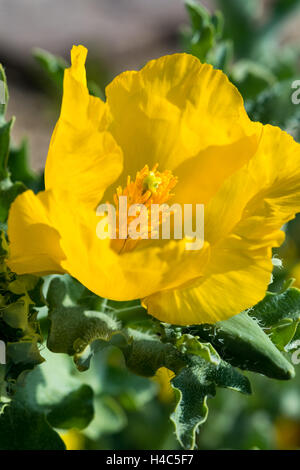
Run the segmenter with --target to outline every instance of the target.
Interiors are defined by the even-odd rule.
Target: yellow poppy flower
[[[65,73],[61,114],[52,136],[45,172],[45,191],[35,195],[30,190],[18,196],[11,207],[8,223],[10,246],[9,266],[14,272],[39,274],[68,272],[93,292],[103,297],[116,300],[142,299],[150,314],[168,323],[193,324],[223,320],[257,303],[264,295],[270,280],[272,268],[271,250],[282,243],[285,234],[279,229],[300,210],[300,146],[289,135],[277,128],[252,122],[247,115],[240,94],[223,73],[187,54],[175,54],[151,61],[140,71],[125,72],[115,78],[106,90],[106,102],[89,95],[86,82],[85,65],[87,51],[82,45],[72,48],[72,65]],[[172,203],[205,205],[205,244],[199,251],[185,251],[185,240],[135,240],[124,249],[112,240],[101,240],[95,235],[98,218],[95,210],[100,201],[114,203],[124,193],[137,202],[143,197],[142,184],[146,184],[148,193],[160,203],[172,197]]]

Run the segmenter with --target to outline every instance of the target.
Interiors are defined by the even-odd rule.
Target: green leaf
[[[272,342],[276,345],[279,350],[284,351],[285,351],[285,347],[292,341],[295,335],[299,322],[287,321],[282,322],[282,324],[272,329],[270,336],[272,340]]]
[[[51,279],[50,278],[50,282],[47,293],[47,298],[50,308],[60,307],[63,303],[64,306],[76,306],[87,291],[87,289],[75,279],[70,276],[66,274],[64,275],[56,276]]]
[[[39,277],[29,275],[19,276],[11,272],[5,264],[5,259],[8,253],[8,247],[4,231],[0,232],[0,287],[1,291],[0,300],[0,338],[6,342],[6,353],[7,363],[4,367],[4,373],[3,380],[7,383],[3,386],[10,388],[12,393],[15,389],[15,382],[21,374],[23,378],[26,372],[32,369],[44,360],[40,354],[39,347],[41,340],[41,336],[37,319],[37,311],[34,307],[39,300],[41,306],[43,303],[37,291],[42,285],[42,281]]]
[[[280,293],[274,293],[268,292],[264,299],[249,311],[249,314],[258,321],[261,326],[266,330],[274,343],[280,350],[284,351],[286,346],[293,338],[300,320],[300,290],[296,288],[291,287]]]
[[[215,325],[200,325],[191,329],[201,337],[211,342],[222,358],[231,364],[245,370],[249,370],[263,374],[271,378],[286,380],[293,378],[295,374],[293,366],[287,360],[280,352],[260,327],[257,322],[250,317],[246,312],[233,317],[228,320],[216,323]]]
[[[198,341],[198,337],[187,334],[183,334],[176,342],[176,347],[184,354],[190,354],[202,357],[204,359],[208,362],[217,365],[220,363],[220,357],[216,351],[210,343],[203,343]]]
[[[71,392],[55,406],[53,406],[47,417],[48,422],[54,427],[62,429],[72,429],[70,428],[84,429],[90,422],[93,418],[94,413],[93,406],[93,390],[87,385],[82,385],[80,388]]]
[[[82,308],[78,307],[64,307],[54,309],[49,312],[49,316],[51,323],[50,331],[48,341],[48,346],[51,351],[66,353],[70,355],[78,354],[82,353],[87,346],[96,339],[102,339],[108,341],[114,333],[119,331],[118,323],[107,315],[97,311],[86,311]]]
[[[208,378],[214,381],[214,382],[217,387],[226,388],[248,395],[252,393],[251,390],[251,386],[248,378],[243,375],[233,367],[229,364],[222,360],[216,367],[210,366],[209,369]]]
[[[292,10],[295,6],[299,7],[299,1],[297,0],[276,0],[276,2],[274,2],[274,13],[282,15],[282,14]]]
[[[290,79],[273,84],[275,85],[266,89],[261,93],[256,96],[254,100],[250,100],[246,103],[249,116],[253,120],[262,122],[264,124],[270,124],[284,128],[286,127],[287,123],[295,114],[295,106],[292,102],[291,97],[293,91],[291,88],[291,79]]]
[[[166,367],[176,373],[186,364],[186,362],[182,354],[170,343],[162,343],[158,337],[151,334],[145,333],[132,329],[128,329],[127,335],[128,333],[129,340],[125,343],[119,345],[124,355],[126,364],[129,369],[139,375],[147,377],[154,376],[157,370],[161,367]]]
[[[0,125],[0,181],[4,180],[8,178],[9,174],[7,166],[9,152],[10,140],[10,135],[11,129],[14,123],[14,119],[12,119],[8,122],[5,122]]]
[[[217,69],[223,70],[225,73],[229,73],[229,68],[234,56],[234,50],[232,41],[226,40],[218,43],[214,49],[208,53],[208,62],[210,63]]]
[[[137,375],[133,373],[125,366],[123,354],[121,350],[115,347],[107,347],[95,353],[90,365],[89,370],[79,373],[85,383],[91,385],[96,395],[108,395],[117,399],[125,409],[132,411],[137,410],[143,407],[156,396],[158,389],[157,384],[153,381]]]
[[[2,230],[0,230],[0,264],[1,262],[0,268],[0,272],[2,273],[7,271],[5,264],[4,266],[4,261],[7,257],[9,251],[8,242],[7,243],[5,232]]]
[[[225,17],[225,37],[233,40],[238,55],[244,57],[249,55],[255,40],[255,33],[257,28],[255,20],[255,16],[259,2],[259,0],[218,0],[218,5]]]
[[[6,381],[5,376],[6,370],[6,366],[2,364],[0,364],[0,417],[6,405],[11,401],[11,397],[9,391],[9,383]]]
[[[12,183],[8,177],[7,179],[0,181],[0,222],[4,223],[7,219],[10,206],[17,196],[27,190],[26,186],[20,182]]]
[[[0,115],[0,223],[5,223],[7,219],[10,206],[16,197],[27,189],[23,183],[19,182],[13,183],[10,178],[10,173],[8,167],[8,161],[10,145],[10,136],[12,125],[13,127],[14,119],[13,117],[9,122],[5,122],[4,115]],[[1,77],[1,65],[0,67],[0,79]]]
[[[27,315],[28,307],[24,301],[21,299],[16,302],[4,307],[0,315],[5,323],[13,328],[22,330],[25,332],[28,328],[28,319]]]
[[[22,387],[18,387],[16,394],[14,399],[24,403],[26,407],[34,412],[44,413],[49,423],[54,427],[65,429],[75,428],[82,429],[89,425],[94,416],[93,400],[94,394],[92,389],[88,384],[83,384],[79,376],[74,373],[72,361],[66,356],[59,354],[53,354],[44,349],[45,362],[26,375]]]
[[[13,293],[18,295],[22,295],[27,292],[33,304],[37,307],[41,307],[45,305],[46,301],[43,294],[43,288],[44,282],[43,278],[34,275],[24,274],[25,275],[20,275],[13,281],[9,285],[9,290]]]
[[[186,51],[199,58],[203,62],[211,63],[215,68],[229,72],[229,66],[233,58],[233,42],[230,40],[222,40],[224,25],[224,19],[223,15],[219,10],[212,14],[204,7],[199,3],[192,0],[186,0],[185,4],[191,21],[191,27],[183,29],[182,34],[183,45]]]
[[[84,435],[93,440],[97,440],[103,435],[116,433],[120,431],[125,427],[127,423],[127,419],[126,415],[121,407],[115,399],[107,395],[101,395],[95,399],[95,415],[93,420],[90,424],[84,431]]]
[[[215,393],[215,387],[211,384],[206,385],[200,371],[196,368],[186,368],[170,382],[175,392],[176,407],[170,418],[175,426],[176,436],[181,446],[185,449],[193,449],[195,446],[195,437],[198,427],[206,421],[208,415],[207,396],[213,397]]]
[[[175,392],[176,406],[171,418],[175,426],[176,435],[181,445],[186,449],[193,449],[195,446],[196,430],[206,421],[208,415],[207,398],[216,396],[216,386],[228,388],[247,394],[252,393],[248,379],[228,364],[223,361],[217,366],[207,363],[201,359],[192,358],[190,365],[181,370],[176,377],[172,379],[171,384]]]
[[[176,427],[176,434],[181,444],[186,448],[194,448],[196,430],[207,418],[207,398],[215,395],[217,387],[223,387],[249,394],[251,391],[248,379],[239,373],[233,366],[255,371],[279,379],[290,379],[295,372],[292,366],[275,346],[256,321],[245,312],[224,322],[219,322],[215,325],[200,325],[184,328],[153,322],[152,332],[141,332],[135,327],[128,328],[127,322],[135,321],[145,311],[138,305],[130,305],[126,308],[116,309],[102,298],[99,304],[100,311],[87,310],[83,299],[86,294],[86,290],[76,290],[74,282],[70,277],[55,277],[50,284],[47,297],[50,309],[51,328],[48,343],[51,349],[72,355],[79,370],[87,370],[93,355],[92,368],[97,363],[96,358],[104,357],[109,345],[117,347],[123,354],[127,368],[135,374],[150,378],[163,366],[176,373],[172,382],[175,392],[177,405],[172,417]],[[118,401],[131,410],[131,397],[124,391],[123,395],[118,393]],[[99,382],[96,386],[97,398],[106,394]],[[96,372],[101,383],[108,382],[106,377]],[[96,433],[96,427],[90,424],[92,436]],[[109,388],[109,394],[114,392]],[[87,374],[86,379],[90,380]]]
[[[46,73],[57,86],[61,90],[63,86],[64,70],[68,65],[66,61],[62,58],[58,57],[47,51],[36,47],[33,51],[33,55],[35,59]]]
[[[297,323],[297,326],[293,337],[292,340],[291,344],[289,344],[287,349],[290,351],[292,348],[293,350],[293,345],[296,341],[296,348],[299,348],[299,343],[298,345],[297,341],[300,340],[300,323]]]
[[[217,10],[216,10],[214,14],[212,14],[211,19],[211,21],[214,27],[215,31],[215,35],[216,39],[221,39],[223,35],[224,30],[225,20],[223,15],[221,11]]]
[[[263,328],[268,328],[276,326],[280,322],[285,319],[289,319],[293,321],[300,321],[300,290],[296,288],[292,287],[280,293],[274,293],[268,292],[263,300],[261,301],[249,311],[249,315],[257,320]]]
[[[47,345],[51,351],[65,353],[71,355],[80,354],[95,340],[103,340],[108,341],[112,335],[120,330],[120,324],[112,317],[98,311],[86,311],[82,306],[74,306],[69,297],[65,280],[58,277],[52,280],[49,287],[47,298],[49,305],[49,318],[51,322],[50,330]]]
[[[49,312],[49,316],[51,324],[47,345],[51,351],[65,353],[70,355],[81,354],[88,347],[90,343],[98,339],[108,341],[114,333],[119,332],[118,324],[111,318],[106,315],[96,311],[84,311],[84,309],[79,307],[64,307],[59,309],[54,309]]]
[[[16,380],[20,374],[31,370],[36,366],[42,363],[44,359],[40,354],[38,343],[38,338],[27,340],[21,340],[17,342],[11,343],[13,342],[7,342],[7,366],[8,370],[7,374],[10,379]]]
[[[29,159],[29,147],[27,139],[23,139],[19,146],[10,146],[9,152],[8,163],[10,175],[12,182],[21,182],[29,188],[35,190],[42,190],[43,188],[41,184],[41,175],[35,174],[32,170],[30,166]]]
[[[7,405],[0,416],[0,450],[64,450],[65,446],[58,433],[51,428],[44,415],[33,411],[21,403],[14,400],[11,404]]]
[[[215,15],[211,15],[209,11],[200,4],[192,0],[186,0],[185,4],[191,21],[191,29],[183,32],[182,37],[186,47],[187,51],[199,58],[201,61],[205,61],[208,53],[213,49],[218,39],[222,36],[223,26],[223,17],[219,11]]]
[[[0,65],[0,81],[2,81],[4,83],[5,103],[0,103],[0,126],[2,126],[5,121],[5,116],[8,100],[9,97],[7,84],[6,75],[3,67],[1,63]]]
[[[200,32],[203,28],[208,26],[211,22],[211,16],[209,11],[203,6],[195,1],[191,0],[186,0],[185,3],[186,8],[189,14],[190,20],[191,20],[192,28],[196,31],[200,30]]]
[[[61,57],[55,55],[43,49],[39,48],[35,48],[33,51],[33,55],[38,64],[39,64],[51,81],[56,87],[56,88],[62,92],[63,88],[64,72],[67,67],[68,67],[68,63]],[[99,97],[103,100],[105,98],[103,93],[101,89],[98,84],[94,81],[88,80],[88,85],[89,93],[93,96]]]
[[[165,366],[172,370],[176,370],[184,365],[179,351],[173,345],[162,343],[158,337],[154,335],[140,332],[134,329],[124,328],[124,323],[128,321],[128,313],[130,317],[143,314],[145,310],[138,307],[107,313],[86,310],[84,306],[74,306],[71,301],[65,281],[58,277],[51,280],[47,296],[49,304],[49,318],[51,322],[47,345],[51,351],[64,353],[75,356],[74,360],[80,370],[86,370],[92,357],[96,351],[104,347],[110,343],[120,348],[124,355],[126,363],[129,369],[142,376],[153,376],[159,367]],[[121,321],[117,318],[119,312]]]
[[[249,60],[241,60],[235,64],[231,71],[231,77],[232,81],[236,84],[244,99],[252,99],[256,98],[258,94],[271,87],[276,83],[276,78],[272,72],[265,66],[253,61]]]

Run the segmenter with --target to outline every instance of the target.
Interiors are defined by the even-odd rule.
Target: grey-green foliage
[[[190,18],[190,26],[183,29],[181,35],[183,45],[185,50],[199,58],[203,62],[208,62],[212,64],[217,68],[221,68],[226,72],[233,57],[233,47],[232,40],[222,39],[224,23],[223,15],[218,11],[212,15],[200,3],[193,0],[186,0],[185,4]]]
[[[161,367],[169,369],[174,375],[170,384],[174,394],[171,416],[177,439],[184,448],[191,449],[197,445],[197,430],[207,420],[208,400],[216,395],[219,388],[226,388],[248,395],[252,392],[249,380],[240,370],[252,371],[277,380],[293,379],[294,369],[287,357],[300,337],[300,290],[289,286],[279,292],[267,293],[266,297],[250,310],[213,325],[194,325],[183,327],[161,323],[150,317],[138,301],[118,303],[98,297],[68,275],[47,279],[48,287],[42,292],[43,279],[33,276],[17,276],[8,269],[5,263],[8,248],[5,232],[1,232],[0,259],[0,338],[7,343],[7,364],[0,367],[0,449],[63,449],[64,445],[56,429],[80,429],[87,439],[98,441],[123,430],[132,415],[150,406],[158,392],[157,386],[151,379]],[[198,2],[189,0],[186,7],[192,24],[183,33],[184,46],[187,51],[225,71],[243,94],[248,111],[253,119],[280,125],[288,131],[299,124],[299,113],[290,100],[291,82],[297,75],[297,47],[276,51],[278,47],[278,33],[283,23],[300,5],[294,1],[276,1],[270,22],[260,29],[255,20],[258,1],[220,0],[219,4],[226,18],[219,11],[212,15]],[[18,148],[11,145],[10,134],[13,121],[5,122],[6,105],[0,105],[0,222],[6,222],[9,207],[16,196],[28,186],[39,190],[42,181],[29,169],[27,144],[23,142]],[[35,50],[35,56],[56,87],[61,90],[66,62],[42,50]],[[0,78],[6,82],[2,67]],[[39,329],[45,333],[44,343]],[[48,317],[42,316],[46,309]]]
[[[17,196],[19,194],[26,190],[26,188],[23,182],[12,182],[8,166],[8,162],[10,146],[10,139],[11,129],[14,122],[14,117],[8,123],[5,118],[8,96],[8,92],[5,72],[2,65],[0,63],[0,80],[4,82],[6,93],[6,103],[0,105],[0,223],[6,222],[9,208],[11,204]]]
[[[261,4],[258,0],[218,0],[218,6],[221,10],[211,14],[198,0],[186,0],[186,6],[190,21],[190,26],[183,31],[182,37],[185,50],[196,56],[203,62],[211,63],[216,68],[222,69],[241,92],[250,117],[261,122],[280,126],[292,134],[296,139],[300,139],[299,130],[299,108],[291,101],[292,89],[292,83],[299,78],[299,57],[300,49],[297,43],[282,45],[280,41],[281,33],[289,20],[294,15],[300,12],[300,4],[298,0],[294,0],[283,2],[276,0],[270,11],[270,17],[262,25],[257,19]]]
[[[222,357],[232,364],[242,369],[258,372],[272,378],[284,380],[289,379],[294,377],[294,370],[292,366],[280,352],[256,321],[251,318],[247,313],[241,313],[226,321],[218,322],[214,325],[200,325],[190,330],[195,332],[202,338],[211,342]]]
[[[60,96],[63,89],[63,85],[64,73],[65,69],[68,65],[66,61],[61,57],[55,55],[43,49],[39,48],[35,48],[33,51],[33,55],[35,59],[45,74],[45,76],[55,88],[56,96],[58,91]],[[88,80],[88,88],[91,95],[103,98],[103,94],[101,89],[97,83],[92,80]]]
[[[33,412],[24,404],[15,399],[11,404],[5,407],[0,417],[0,450],[65,450],[65,445],[57,433],[50,425],[43,414]]]
[[[49,317],[51,322],[47,346],[53,351],[72,355],[79,370],[87,370],[93,357],[103,351],[110,345],[118,347],[123,354],[126,366],[133,372],[142,376],[151,377],[163,366],[174,372],[175,376],[171,383],[175,391],[176,406],[172,418],[176,428],[176,435],[183,446],[187,448],[195,447],[195,430],[207,419],[207,399],[215,395],[217,387],[227,387],[247,394],[251,393],[249,381],[235,367],[258,372],[270,377],[284,380],[293,378],[294,372],[293,367],[268,336],[269,331],[264,332],[264,326],[276,325],[281,318],[297,318],[296,312],[300,301],[300,291],[291,287],[284,293],[268,294],[266,299],[253,308],[249,314],[243,313],[229,320],[212,325],[202,325],[184,328],[159,323],[154,320],[147,323],[148,332],[139,331],[136,327],[136,317],[132,315],[132,321],[127,322],[125,313],[129,314],[139,306],[130,306],[126,309],[111,309],[109,304],[98,303],[99,310],[90,311],[82,302],[78,307],[79,298],[71,300],[70,289],[72,284],[68,276],[53,278],[48,289]],[[272,321],[260,326],[258,321],[259,317],[267,316],[267,311],[273,313]],[[89,299],[82,290],[81,297]],[[140,316],[145,314],[140,307]]]

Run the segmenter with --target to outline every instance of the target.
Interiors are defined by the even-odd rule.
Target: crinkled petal
[[[99,219],[93,210],[72,197],[69,192],[47,191],[34,195],[32,191],[28,191],[17,198],[11,207],[8,223],[8,233],[11,245],[10,257],[8,263],[11,269],[19,274],[27,273],[44,274],[66,272],[78,279],[81,283],[100,296],[116,300],[128,300],[137,299],[151,294],[161,289],[176,287],[202,272],[208,261],[210,253],[208,243],[203,250],[195,255],[185,250],[186,240],[169,242],[135,250],[120,255],[112,249],[110,240],[100,240],[95,233]]]
[[[60,245],[60,234],[53,226],[50,220],[48,208],[46,203],[49,195],[47,192],[41,192],[36,196],[33,192],[29,190],[18,196],[11,206],[8,221],[8,233],[10,244],[10,254],[8,264],[11,270],[19,274],[30,273],[40,275],[64,272],[61,263],[65,256]]]
[[[205,323],[214,323],[228,318],[256,304],[264,295],[271,278],[272,263],[267,257],[259,257],[253,260],[244,253],[235,253],[227,252],[227,256],[220,257],[218,261],[222,264],[224,272],[207,273],[201,278],[185,287],[160,292],[144,299],[143,303],[150,314],[162,321],[173,324],[186,325]]]
[[[210,243],[211,251],[210,261],[203,276],[181,288],[158,293],[145,299],[144,303],[151,314],[164,321],[171,323],[189,324],[221,321],[255,305],[264,296],[271,277],[272,267],[272,247],[277,247],[284,241],[284,233],[280,230],[283,224],[291,220],[300,209],[300,146],[289,135],[277,128],[265,125],[258,149],[254,157],[242,168],[229,177],[206,207],[205,222],[205,238]]]
[[[144,297],[164,288],[172,288],[182,284],[192,277],[193,278],[204,270],[210,256],[210,252],[208,244],[200,251],[194,254],[185,250],[185,240],[178,241],[169,241],[162,246],[153,244],[127,252],[121,255],[115,252],[109,239],[101,240],[96,236],[96,229],[99,219],[93,211],[87,211],[85,206],[76,205],[76,209],[69,201],[67,210],[65,204],[68,196],[55,194],[51,211],[52,217],[61,236],[61,244],[66,257],[62,264],[63,268],[92,291],[101,296],[119,301],[137,299]]]
[[[262,127],[258,122],[256,128],[256,133],[251,136],[244,137],[232,143],[222,146],[211,146],[201,151],[198,155],[183,162],[174,172],[178,178],[178,183],[175,190],[174,202],[185,204],[207,204],[220,188],[225,180],[246,164],[253,156],[256,152],[260,141],[262,131]]]
[[[257,125],[250,121],[244,108],[243,100],[237,89],[228,80],[226,75],[207,64],[203,64],[196,58],[187,54],[175,54],[151,61],[139,72],[133,71],[124,73],[115,78],[106,90],[108,107],[110,112],[110,122],[108,128],[124,152],[124,179],[128,174],[132,176],[147,163],[150,167],[158,162],[161,169],[174,170],[187,159],[197,156],[201,151],[211,146],[226,146],[259,132]],[[226,166],[226,160],[222,163]]]
[[[76,197],[94,208],[100,201],[106,188],[117,179],[122,170],[123,155],[121,150],[110,133],[104,130],[101,124],[106,105],[101,99],[89,95],[86,81],[85,64],[87,50],[82,46],[74,46],[71,53],[72,66],[65,71],[63,100],[60,117],[56,125],[51,141],[45,169],[45,183],[46,189],[70,191]]]

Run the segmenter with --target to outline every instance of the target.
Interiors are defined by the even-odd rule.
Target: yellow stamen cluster
[[[124,189],[120,186],[118,187],[114,196],[114,200],[116,207],[117,220],[119,217],[119,200],[120,196],[126,196],[128,207],[134,204],[143,204],[149,211],[152,204],[162,204],[169,200],[173,195],[171,192],[177,183],[178,179],[174,177],[171,171],[167,170],[161,172],[157,171],[158,165],[157,163],[150,171],[148,165],[145,165],[143,169],[137,172],[135,180],[133,182],[130,176],[127,177],[127,184]],[[149,223],[148,228],[149,237],[151,232],[151,219],[149,213],[148,218]],[[127,218],[127,226],[129,226],[130,222],[136,218],[132,216]],[[124,244],[128,240],[120,240]],[[117,233],[119,233],[119,226],[117,229]],[[132,241],[136,245],[136,240]]]

